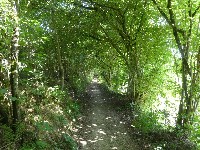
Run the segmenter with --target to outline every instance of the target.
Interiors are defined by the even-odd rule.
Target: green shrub
[[[153,131],[157,131],[162,128],[161,124],[158,122],[159,118],[159,116],[158,112],[148,111],[140,111],[138,117],[137,115],[136,120],[133,121],[133,126],[138,129],[144,133],[148,133]]]
[[[24,113],[24,121],[26,126],[26,130],[22,136],[23,142],[21,150],[31,149],[29,150],[55,149],[75,149],[76,143],[70,135],[74,120],[78,116],[79,112],[79,107],[75,101],[70,97],[67,91],[62,91],[59,86],[49,87],[42,83],[38,83],[37,85],[31,85],[36,86],[34,90],[30,85],[25,89],[27,89],[24,93],[24,100],[21,106]],[[66,133],[67,137],[63,135]],[[28,100],[26,103],[26,99]]]
[[[196,145],[199,150],[200,148],[200,127],[199,123],[200,121],[200,117],[197,115],[196,114],[193,121],[193,125],[191,127],[191,132],[190,137],[191,141],[193,141]]]

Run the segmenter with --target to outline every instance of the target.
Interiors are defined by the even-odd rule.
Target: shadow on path
[[[79,121],[80,121],[80,125],[78,127],[75,137],[79,143],[79,150],[134,150],[138,150],[137,146],[134,141],[133,138],[130,133],[131,132],[125,120],[124,122],[121,116],[122,114],[114,109],[115,107],[115,102],[107,96],[106,95],[99,84],[95,82],[90,85],[90,86],[87,91],[90,96],[90,99],[83,102],[84,107],[83,108],[82,112],[82,116]]]

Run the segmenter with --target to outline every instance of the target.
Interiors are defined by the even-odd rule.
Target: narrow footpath
[[[113,106],[112,102],[108,97],[103,94],[102,90],[97,82],[95,82],[91,84],[92,85],[88,88],[88,92],[90,96],[90,99],[85,101],[83,105],[84,105],[84,107],[82,111],[82,116],[79,121],[81,122],[79,126],[78,127],[77,132],[75,137],[79,143],[79,150],[139,150],[136,145],[131,134],[130,128],[129,127],[124,119],[122,119],[120,111],[116,111],[115,107]]]

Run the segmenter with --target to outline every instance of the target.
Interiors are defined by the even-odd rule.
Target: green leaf
[[[8,92],[7,89],[0,89],[0,93],[3,94],[4,94]]]
[[[40,148],[45,148],[49,145],[44,141],[36,141],[37,146]]]
[[[48,40],[48,37],[42,37],[43,40]]]
[[[15,97],[9,96],[8,98],[12,101],[16,101],[18,99]]]

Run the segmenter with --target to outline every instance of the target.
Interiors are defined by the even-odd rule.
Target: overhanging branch
[[[117,52],[120,56],[125,62],[127,66],[129,66],[129,62],[128,64],[126,56],[122,53],[124,52],[120,51],[120,49],[113,41],[103,27],[101,26],[102,29],[104,33],[105,34],[108,41],[111,45]]]
[[[169,25],[171,25],[171,21],[170,20],[166,14],[161,8],[156,1],[157,0],[152,0],[152,1],[156,6],[159,11],[164,18],[165,18]]]
[[[196,9],[192,15],[192,17],[194,17],[200,8],[200,2],[199,5]]]

